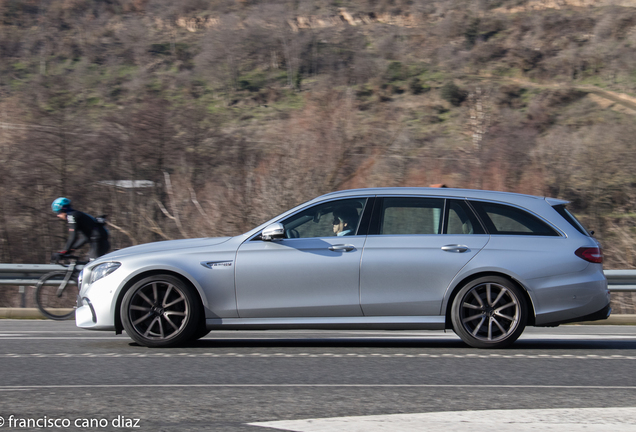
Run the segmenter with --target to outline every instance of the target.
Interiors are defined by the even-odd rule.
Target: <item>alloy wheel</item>
[[[513,290],[501,284],[492,282],[487,282],[473,286],[462,296],[459,312],[459,319],[464,330],[477,340],[489,343],[505,340],[511,336],[518,328],[521,320],[522,312],[521,300]]]
[[[159,280],[153,280],[135,290],[129,302],[128,313],[129,321],[135,332],[147,340],[165,340],[180,334],[188,323],[188,318],[191,312],[184,288],[169,281]]]

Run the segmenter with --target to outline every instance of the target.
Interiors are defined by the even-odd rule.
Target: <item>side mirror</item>
[[[283,225],[280,223],[273,223],[265,228],[262,232],[261,237],[263,241],[271,241],[277,238],[284,238],[285,232]]]

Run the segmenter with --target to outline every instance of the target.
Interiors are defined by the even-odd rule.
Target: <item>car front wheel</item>
[[[149,347],[166,347],[178,345],[193,339],[200,320],[200,309],[194,289],[178,278],[170,275],[153,275],[138,282],[127,291],[122,301],[121,310],[122,324],[127,334],[135,341],[142,345]]]
[[[453,328],[465,343],[475,348],[503,348],[508,346],[518,339],[525,327],[527,319],[527,307],[524,295],[517,285],[502,277],[491,276],[479,278],[464,285],[455,298],[451,310],[451,317]]]

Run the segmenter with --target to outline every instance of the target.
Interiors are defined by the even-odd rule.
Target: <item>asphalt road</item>
[[[507,350],[480,350],[468,348],[451,332],[322,332],[318,331],[214,332],[191,346],[172,349],[148,349],[134,344],[126,335],[80,330],[71,322],[0,320],[0,430],[73,430],[216,431],[265,431],[264,426],[288,427],[297,430],[345,430],[344,426],[319,428],[319,421],[307,426],[272,424],[257,426],[248,423],[353,416],[381,416],[402,414],[391,419],[408,419],[415,428],[397,427],[392,430],[428,430],[422,422],[441,416],[443,424],[459,416],[444,417],[447,412],[466,411],[469,417],[495,420],[506,414],[536,416],[536,412],[506,410],[541,409],[583,419],[583,412],[563,409],[636,407],[636,326],[564,326],[557,328],[528,328],[520,340]],[[636,414],[636,410],[587,410],[589,416]],[[28,421],[58,421],[59,428],[28,428]],[[386,417],[368,417],[368,422],[386,421]],[[612,425],[591,430],[623,430]],[[427,420],[405,414],[428,415]],[[372,430],[368,426],[346,430]],[[465,424],[455,430],[467,430]]]

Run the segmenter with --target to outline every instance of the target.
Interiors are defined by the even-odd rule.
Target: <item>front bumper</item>
[[[116,303],[117,290],[113,288],[118,286],[121,281],[116,278],[106,277],[97,281],[90,285],[86,284],[82,285],[77,301],[77,307],[75,315],[76,325],[81,328],[95,330],[115,330],[114,317],[114,311]]]
[[[100,314],[93,305],[88,298],[85,297],[78,300],[78,307],[75,312],[75,319],[77,327],[93,330],[109,330],[107,331],[115,330],[114,324],[98,322],[98,316],[106,317],[104,315]]]
[[[94,307],[88,298],[78,295],[77,300],[76,321],[77,323],[77,316],[79,312],[82,316],[83,314],[81,321],[83,322],[87,321],[89,317],[94,324],[97,322],[97,318]],[[90,312],[90,318],[88,315]]]

